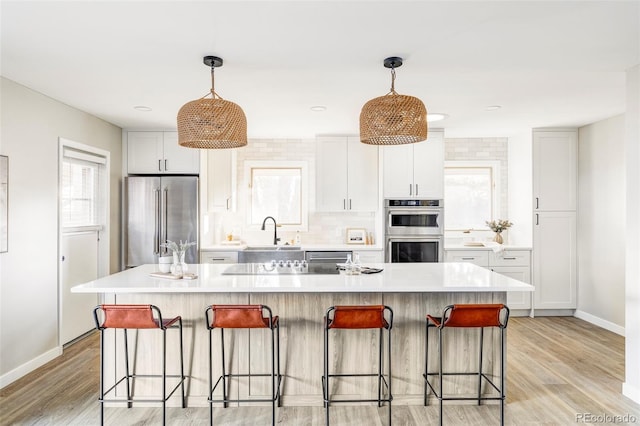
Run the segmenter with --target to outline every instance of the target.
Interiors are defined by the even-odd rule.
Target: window
[[[306,162],[267,162],[253,161],[246,163],[245,170],[250,188],[250,196],[249,217],[250,225],[261,225],[265,217],[270,216],[274,217],[279,225],[296,229],[306,229],[307,219]]]
[[[65,147],[61,173],[61,227],[66,228],[73,228],[100,227],[104,219],[101,215],[102,209],[100,194],[101,179],[104,179],[104,158],[91,155],[70,149]]]
[[[444,184],[445,190],[445,230],[466,230],[470,229],[481,230],[486,229],[485,221],[496,219],[496,212],[500,212],[499,205],[500,192],[498,186],[499,163],[474,161],[465,162],[457,161],[452,161],[445,164]]]

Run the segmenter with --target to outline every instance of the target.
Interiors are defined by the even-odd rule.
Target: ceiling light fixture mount
[[[179,111],[177,117],[178,139],[179,145],[192,148],[211,149],[237,148],[247,145],[247,130],[246,117],[243,111],[237,104],[223,99],[214,90],[214,69],[223,65],[223,59],[215,56],[204,56],[203,63],[211,68],[211,98],[207,98],[208,94],[201,98],[187,103]]]
[[[403,65],[403,60],[399,57],[388,57],[383,61],[384,67],[391,69],[391,87],[390,92],[383,96],[372,99],[363,106],[360,116],[360,138],[363,143],[374,145],[396,145],[420,142],[427,139],[427,111],[422,101],[416,97],[398,94],[395,90],[395,69]]]

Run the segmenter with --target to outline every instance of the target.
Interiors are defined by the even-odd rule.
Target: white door
[[[73,286],[97,279],[109,273],[109,184],[108,175],[110,154],[97,148],[60,138],[59,155],[59,239],[60,243],[58,255],[59,267],[58,283],[59,297],[59,345],[63,345],[75,339],[93,328],[92,310],[98,302],[98,296],[70,292]]]
[[[61,246],[62,291],[61,304],[60,344],[65,344],[94,328],[91,312],[97,303],[97,296],[93,294],[71,293],[70,288],[76,285],[98,279],[98,232],[94,231],[67,233],[62,235]]]

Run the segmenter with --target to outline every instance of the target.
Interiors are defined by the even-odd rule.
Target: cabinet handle
[[[536,209],[540,208],[539,207],[539,199],[538,197],[534,198],[536,199]]]
[[[536,225],[539,225],[539,214],[536,214]]]
[[[230,198],[227,198],[226,201],[226,210],[229,210],[229,206]]]
[[[224,258],[210,258],[211,263],[212,262],[217,261],[223,261],[227,259]]]
[[[161,166],[161,161],[159,158],[158,163],[158,171],[162,171]]]
[[[353,200],[349,199],[349,210],[353,209],[352,208],[352,201]]]
[[[515,257],[503,257],[503,260],[517,260],[517,258]]]
[[[416,190],[416,191],[415,195],[418,196],[419,194],[419,189],[418,184],[415,184]]]
[[[167,161],[165,158],[164,163],[164,168],[166,172],[168,170],[167,165]]]
[[[475,257],[462,257],[461,260],[475,260]]]
[[[346,210],[346,199],[343,199],[343,210]]]
[[[412,192],[412,184],[409,184],[409,193],[410,191],[409,195],[411,196],[413,195]]]

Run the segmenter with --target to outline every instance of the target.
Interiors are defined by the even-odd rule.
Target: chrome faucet
[[[265,231],[265,226],[267,219],[271,219],[273,221],[274,225],[274,235],[273,244],[277,246],[277,242],[281,240],[277,236],[277,225],[276,221],[273,217],[269,216],[267,216],[263,221],[261,228],[261,230]]]

